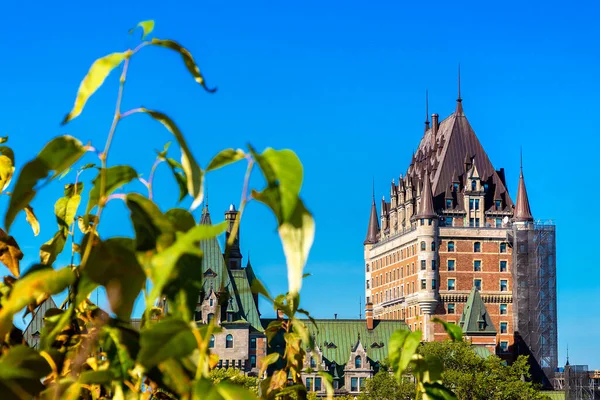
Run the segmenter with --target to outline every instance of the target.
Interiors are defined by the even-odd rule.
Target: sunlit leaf
[[[26,215],[26,220],[30,225],[33,231],[35,237],[39,234],[40,230],[40,225],[38,220],[34,213],[34,212],[33,208],[29,205],[28,205],[24,208]]]
[[[181,161],[182,168],[186,176],[188,193],[192,196],[194,200],[191,206],[191,210],[196,209],[201,203],[203,199],[203,188],[204,174],[194,158],[184,138],[182,133],[172,119],[166,115],[160,112],[142,108],[143,111],[162,124],[174,135],[181,149],[182,154]]]
[[[245,153],[240,149],[236,149],[230,148],[221,151],[211,160],[206,169],[207,173],[209,171],[215,170],[235,162],[245,158]]]
[[[183,357],[191,353],[197,346],[196,339],[189,324],[181,320],[167,317],[158,322],[142,330],[140,336],[140,350],[137,361],[141,363],[146,368],[150,368],[169,358],[176,358]]]
[[[8,136],[3,136],[5,137],[0,137],[0,144],[6,143],[7,142],[9,138]]]
[[[55,171],[46,182],[49,182],[77,161],[86,152],[80,141],[70,136],[60,136],[49,142],[42,150],[35,159],[27,163],[20,172],[19,176],[12,192],[8,209],[5,215],[5,228],[8,232],[12,224],[17,213],[26,207],[36,195],[36,186],[39,180],[47,178],[51,171]]]
[[[439,382],[424,382],[423,384],[424,388],[429,400],[456,400],[457,398],[455,394],[449,389]]]
[[[112,371],[108,370],[101,370],[97,371],[89,370],[81,373],[79,377],[79,382],[82,384],[109,384],[114,378]]]
[[[318,371],[318,375],[322,377],[325,385],[327,396],[327,400],[332,400],[334,395],[333,378],[328,372],[324,371]]]
[[[13,154],[11,149],[5,146],[0,146],[0,192],[4,191],[9,185],[12,179],[15,170],[14,163],[14,155],[11,157],[9,156]],[[5,154],[10,151],[9,155]]]
[[[222,381],[215,385],[214,390],[219,394],[221,399],[226,400],[256,400],[257,398],[254,394],[247,389],[242,386],[226,381]]]
[[[13,237],[8,235],[5,231],[0,228],[0,260],[9,270],[14,276],[18,278],[20,274],[20,261],[23,257],[23,254],[18,245],[16,241]]]
[[[462,329],[459,325],[455,324],[450,324],[436,317],[432,319],[432,322],[442,324],[445,330],[452,341],[461,341],[462,339]]]
[[[113,69],[120,65],[124,61],[128,54],[124,52],[122,53],[113,53],[98,59],[92,64],[87,74],[80,84],[74,105],[72,109],[65,117],[61,124],[63,125],[80,115],[87,101],[104,82]]]
[[[143,31],[141,39],[144,40],[148,34],[150,34],[153,30],[155,25],[154,20],[145,20],[147,21],[142,21],[137,24],[135,28],[132,28],[129,32],[131,35],[137,28],[142,27]]]
[[[388,354],[391,365],[397,377],[400,377],[409,364],[416,351],[421,339],[421,331],[412,332],[407,330],[397,330],[391,335],[388,345],[389,352]]]
[[[112,310],[120,319],[128,321],[131,315],[134,303],[141,290],[146,278],[133,250],[134,248],[133,240],[128,238],[112,238],[102,241],[95,235],[94,240],[88,260],[82,273],[94,282],[105,287],[107,292],[107,296]],[[82,248],[86,248],[90,235],[88,234],[82,243]]]
[[[117,165],[106,169],[105,174],[106,175],[105,182],[104,195],[107,196],[114,192],[117,189],[130,182],[138,176],[137,172],[131,167],[127,165]],[[92,182],[93,185],[91,190],[90,190],[88,203],[85,214],[89,214],[92,209],[97,205],[100,200],[101,180],[101,175],[102,171],[100,170]]]
[[[7,300],[3,299],[2,308],[0,311],[0,338],[3,338],[10,329],[13,316],[41,295],[45,293],[51,294],[58,294],[74,282],[75,276],[70,267],[57,270],[50,268],[38,270],[29,274],[21,279],[17,280]]]
[[[156,300],[169,280],[176,279],[176,274],[173,273],[178,262],[183,255],[186,254],[202,257],[202,252],[198,245],[199,241],[215,237],[221,234],[225,231],[227,224],[225,222],[215,225],[198,225],[191,229],[185,233],[179,233],[176,241],[168,248],[153,256],[151,260],[145,267],[149,269],[145,272],[151,279],[153,286],[146,303],[150,305]]]
[[[274,352],[263,357],[261,364],[259,376],[262,376],[269,366],[275,363],[279,360],[280,356],[279,354]]]
[[[204,78],[190,52],[178,43],[172,40],[164,40],[153,38],[150,44],[168,48],[177,52],[181,55],[183,60],[186,67],[197,83],[201,85],[205,90],[212,93],[216,91],[216,89],[209,89],[206,85]]]
[[[56,259],[58,255],[62,252],[65,246],[66,242],[66,236],[62,230],[58,230],[53,237],[53,238],[43,244],[40,248],[40,262],[43,264],[52,265]]]
[[[79,194],[74,194],[71,196],[66,196],[61,198],[55,203],[54,210],[59,228],[65,236],[68,236],[70,228],[74,221],[77,210],[80,203],[81,197]]]

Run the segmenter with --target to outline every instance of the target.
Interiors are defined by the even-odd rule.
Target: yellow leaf
[[[146,36],[152,32],[154,28],[155,23],[154,20],[145,20],[147,21],[142,21],[137,24],[135,28],[132,28],[129,32],[131,35],[136,29],[136,28],[140,27],[143,29],[143,33],[141,39],[144,40]]]
[[[63,125],[80,115],[87,101],[103,83],[112,70],[121,64],[128,54],[123,52],[121,53],[113,53],[98,59],[93,63],[80,85],[74,105],[72,109],[62,122]]]
[[[40,225],[38,220],[34,213],[34,212],[33,208],[29,205],[28,205],[24,208],[26,215],[26,219],[28,223],[29,223],[33,231],[35,237],[39,234],[40,230]]]
[[[9,185],[11,181],[14,171],[14,167],[13,163],[11,159],[5,155],[0,155],[0,188],[3,192]]]
[[[14,276],[18,278],[20,274],[20,261],[23,257],[23,253],[21,251],[17,243],[13,237],[8,235],[4,230],[0,229],[0,260],[9,270]]]

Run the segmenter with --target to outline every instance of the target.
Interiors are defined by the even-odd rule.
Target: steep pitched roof
[[[419,213],[415,216],[418,218],[431,218],[436,216],[434,209],[433,202],[431,187],[429,176],[429,172],[425,171],[423,191],[421,195],[420,208]]]
[[[436,134],[434,127],[427,130],[423,136],[416,153],[414,160],[408,168],[407,175],[414,179],[422,180],[426,170],[432,171],[432,191],[434,199],[434,209],[443,208],[444,197],[446,188],[452,183],[457,181],[462,176],[461,182],[466,178],[465,161],[465,155],[469,158],[469,162],[475,162],[483,184],[488,184],[487,196],[491,198],[485,204],[492,206],[494,194],[499,194],[506,205],[511,207],[513,203],[503,180],[503,173],[495,170],[480,142],[463,112],[462,102],[458,102],[456,112],[440,122]],[[458,196],[460,201],[462,196]]]
[[[238,310],[239,314],[238,318],[242,318],[250,324],[257,331],[263,331],[263,327],[260,320],[260,315],[251,288],[252,281],[248,279],[249,275],[254,275],[252,271],[247,272],[248,267],[240,270],[231,270],[230,272],[233,278],[233,290],[232,292],[236,301],[240,306]]]
[[[473,286],[468,298],[459,322],[459,326],[463,329],[463,333],[468,335],[487,334],[496,334],[496,330],[478,290]],[[482,329],[480,329],[480,324],[482,324]]]
[[[525,185],[522,166],[521,165],[520,174],[518,188],[517,200],[514,215],[515,220],[519,222],[533,221],[533,217],[531,213],[526,187]]]
[[[373,244],[377,242],[377,235],[379,232],[379,223],[375,201],[375,198],[373,197],[368,228],[366,238],[363,244]]]

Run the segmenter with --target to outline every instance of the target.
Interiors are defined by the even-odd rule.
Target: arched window
[[[431,245],[431,251],[435,251],[436,247],[436,246],[435,242],[432,242]]]
[[[481,242],[474,242],[474,252],[481,252]]]
[[[230,334],[229,333],[226,337],[226,348],[233,348],[234,344],[233,340],[233,336]]]
[[[213,313],[209,313],[207,317],[207,320],[209,324],[210,324],[214,317],[214,314]]]
[[[447,252],[454,252],[454,243],[453,241],[449,241],[447,246],[448,248]]]
[[[474,192],[476,190],[476,186],[477,184],[475,180],[474,179],[471,183],[471,188]]]
[[[210,340],[209,344],[209,348],[214,348],[215,342],[215,336],[213,335],[212,334]]]
[[[360,356],[356,356],[355,359],[355,368],[361,368],[361,358]]]
[[[426,250],[426,244],[423,240],[421,243],[421,250],[424,251]]]
[[[311,356],[310,361],[310,367],[312,368],[316,368],[316,359],[315,361],[314,357]]]

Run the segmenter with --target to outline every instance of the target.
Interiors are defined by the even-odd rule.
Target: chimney
[[[365,307],[365,312],[367,328],[368,330],[372,330],[374,328],[373,311],[373,304],[370,302],[368,302]]]
[[[436,135],[438,130],[439,124],[438,119],[439,121],[439,115],[434,113],[433,115],[432,113],[432,132],[434,136]]]
[[[337,320],[337,313],[334,313],[334,319]]]

